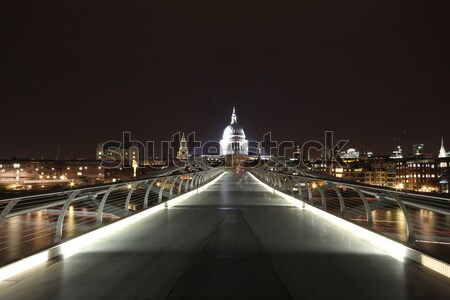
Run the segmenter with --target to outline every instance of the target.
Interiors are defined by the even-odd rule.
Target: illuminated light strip
[[[416,232],[427,233],[433,233],[446,234],[450,234],[450,231],[446,230],[436,230],[420,229],[415,229]]]
[[[283,193],[269,186],[254,176],[253,174],[249,173],[252,177],[270,192],[278,195],[287,200],[296,206],[303,209],[307,209],[311,212],[322,217],[327,220],[337,225],[348,232],[356,235],[361,239],[368,242],[372,245],[394,258],[402,262],[407,258],[412,260],[422,265],[447,277],[450,278],[450,268],[449,264],[410,248],[402,244],[384,237],[364,228],[319,209],[291,196]]]
[[[8,265],[0,269],[0,282],[14,275],[18,274],[35,267],[48,261],[49,254],[49,250],[46,250],[39,253],[23,259],[14,263]]]
[[[68,258],[80,252],[88,247],[93,242],[114,234],[120,230],[159,211],[163,210],[167,207],[172,207],[184,200],[192,196],[196,195],[218,181],[225,173],[224,172],[210,182],[196,189],[167,201],[125,218],[117,221],[109,225],[99,228],[80,236],[25,258],[0,268],[0,281],[3,281],[14,276],[38,266],[56,257],[60,256],[64,259]]]
[[[435,233],[446,234],[450,234],[450,231],[448,230],[439,230],[419,229],[414,229],[415,232],[428,233]],[[404,224],[407,222],[403,221],[391,221],[377,220],[373,220],[374,223],[378,222],[381,223],[397,223]],[[376,229],[386,229],[390,230],[394,229],[398,229],[399,228],[389,227],[373,227]],[[363,219],[355,218],[351,219],[348,220],[355,221],[366,221],[367,223],[367,218]]]
[[[383,220],[373,220],[373,222],[377,222],[390,223],[399,223],[404,224],[407,222],[403,221],[391,221],[385,220],[387,221]],[[348,220],[355,221],[366,221],[367,223],[367,218],[361,219],[357,218],[353,218]]]
[[[435,241],[419,240],[415,240],[415,242],[427,243],[438,244],[450,245],[450,242],[445,242]]]
[[[450,234],[450,231],[431,230],[419,229],[414,229],[414,232],[425,233],[433,233],[446,234]],[[397,227],[387,227],[375,226],[372,228],[377,229],[381,230],[379,231],[386,230],[404,230]]]

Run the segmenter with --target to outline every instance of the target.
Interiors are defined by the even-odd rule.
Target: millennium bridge
[[[448,199],[348,182],[272,162],[251,167],[225,168],[199,163],[187,172],[185,168],[168,169],[158,174],[129,181],[4,200],[0,200],[0,299],[322,299],[448,299],[450,295],[450,212]]]

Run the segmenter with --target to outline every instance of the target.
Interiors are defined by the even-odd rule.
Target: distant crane
[[[60,145],[58,145],[58,147],[56,155],[55,160],[58,160],[59,156],[60,149]]]
[[[69,159],[73,159],[73,156],[76,150],[76,146],[74,146],[69,156]]]

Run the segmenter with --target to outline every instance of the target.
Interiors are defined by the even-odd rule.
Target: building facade
[[[177,157],[175,158],[182,160],[187,160],[188,158],[188,149],[187,142],[184,132],[180,140],[180,144],[179,149],[177,153]]]
[[[428,158],[424,159],[403,159],[397,161],[396,172],[396,187],[399,189],[404,190],[402,189],[426,192],[439,192],[439,188],[437,164],[435,159]]]
[[[97,160],[21,160],[17,161],[4,161],[0,162],[0,189],[17,190],[47,190],[55,187],[66,188],[103,183],[105,182],[104,170],[101,166],[101,162]]]

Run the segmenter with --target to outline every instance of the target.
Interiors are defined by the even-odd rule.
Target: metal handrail
[[[417,208],[435,213],[441,216],[437,220],[436,216],[437,224],[440,226],[439,231],[445,233],[438,236],[434,233],[433,236],[436,240],[431,242],[439,244],[440,242],[445,246],[450,243],[450,236],[444,236],[441,242],[442,236],[450,232],[450,226],[448,223],[448,217],[450,214],[450,205],[447,210],[445,207],[449,200],[445,198],[410,193],[406,194],[400,191],[364,185],[317,177],[313,178],[308,176],[288,174],[273,171],[256,167],[258,168],[246,169],[259,179],[273,188],[285,193],[325,211],[334,214],[348,221],[352,221],[351,217],[348,213],[357,211],[358,215],[366,215],[366,227],[372,230],[377,231],[374,227],[374,221],[372,217],[372,211],[385,205],[392,207],[392,204],[396,204],[402,214],[406,226],[405,230],[406,240],[385,232],[381,233],[412,246],[416,246],[417,232],[421,232],[418,227],[422,225],[414,220],[411,214],[411,208]],[[345,203],[357,200],[359,198],[362,204],[352,208],[347,207]],[[327,205],[327,201],[334,205],[335,211],[331,211]],[[435,207],[437,200],[441,201],[443,207]],[[316,199],[313,195],[313,190],[319,191]],[[430,202],[423,204],[421,199],[429,200]],[[365,197],[369,197],[376,202],[370,201]],[[349,195],[347,190],[354,190]],[[343,192],[347,193],[348,197],[343,196]],[[386,220],[375,220],[379,222],[383,222]],[[330,191],[326,196],[326,190]],[[387,203],[382,201],[384,200],[390,201]],[[309,192],[305,195],[303,191]],[[298,188],[298,192],[294,191]],[[334,197],[333,190],[336,195]],[[413,199],[417,196],[418,199]]]
[[[383,193],[390,195],[395,194],[399,196],[405,196],[421,198],[428,200],[437,200],[450,205],[450,199],[445,197],[440,197],[432,195],[425,195],[417,193],[410,191],[400,191],[387,187],[376,187],[361,183],[336,180],[327,178],[315,177],[310,177],[301,175],[297,175],[281,173],[272,171],[264,170],[265,171],[277,175],[281,175],[304,179],[306,181],[321,181],[334,184],[340,186],[344,186],[358,189],[362,190],[365,194],[373,196]],[[443,210],[437,207],[429,206],[431,205],[416,204],[410,201],[406,201],[404,203],[414,207],[421,208],[436,212],[441,214],[450,215],[450,210]],[[394,197],[389,196],[385,199],[395,202]],[[260,169],[253,169],[248,171],[256,170],[260,171]]]
[[[5,226],[5,221],[25,229],[13,234],[18,236],[23,235],[17,240],[24,239],[19,243],[26,243],[30,235],[34,239],[40,236],[45,237],[49,235],[53,235],[51,246],[62,242],[64,238],[64,226],[67,226],[66,217],[71,206],[76,207],[77,211],[89,212],[90,219],[94,218],[95,222],[90,231],[104,224],[105,217],[115,216],[120,219],[134,213],[129,208],[140,206],[137,210],[133,208],[134,212],[142,211],[153,205],[166,201],[197,188],[209,182],[224,172],[225,168],[221,167],[202,171],[137,180],[132,180],[112,184],[82,188],[59,192],[7,199],[0,202],[0,254],[4,251],[8,251],[8,247],[19,247],[16,245],[4,246],[14,242],[7,239],[10,234]],[[47,225],[35,225],[36,229],[28,229],[30,221],[22,226],[18,223],[20,219],[15,218],[30,213],[41,213],[49,215]],[[71,225],[82,227],[87,227],[85,217]],[[4,262],[0,261],[0,266]]]
[[[171,178],[179,176],[190,176],[201,173],[210,171],[208,170],[202,171],[166,176],[155,177],[137,180],[133,179],[134,180],[122,181],[117,183],[107,184],[82,188],[68,190],[49,193],[45,193],[20,197],[11,198],[5,199],[0,199],[0,205],[3,204],[9,205],[15,202],[14,207],[18,202],[22,202],[27,200],[40,199],[38,198],[45,199],[60,196],[67,196],[71,195],[75,191],[82,191],[83,195],[76,198],[73,200],[79,200],[96,196],[103,194],[108,191],[109,187],[114,189],[119,186],[136,185],[147,182],[151,181],[155,182],[160,179]],[[27,213],[54,206],[58,204],[62,205],[66,201],[59,201],[50,203],[30,209],[22,210],[24,211],[9,214],[3,218],[7,218],[19,215],[23,213]],[[85,196],[85,193],[91,191],[95,191],[94,195],[90,194]],[[3,219],[0,213],[0,225]]]

